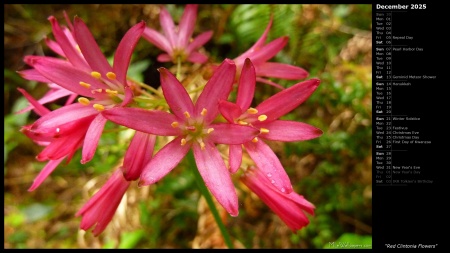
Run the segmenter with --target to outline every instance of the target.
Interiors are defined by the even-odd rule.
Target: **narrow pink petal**
[[[146,27],[142,35],[144,39],[145,39],[160,49],[170,54],[171,54],[173,49],[172,48],[169,41],[168,42],[167,38],[160,33],[153,29]]]
[[[88,129],[86,135],[83,146],[81,163],[84,164],[88,162],[92,159],[94,155],[99,141],[103,131],[105,125],[107,121],[107,119],[100,114],[98,114],[94,120],[93,120]]]
[[[205,55],[201,53],[197,52],[191,52],[187,60],[190,62],[203,64],[204,63],[208,60],[208,57]]]
[[[37,161],[54,160],[60,159],[67,156],[71,154],[81,146],[82,140],[85,135],[87,129],[85,127],[83,130],[79,129],[75,129],[69,136],[65,136],[53,139],[36,157]]]
[[[267,99],[257,106],[258,114],[264,114],[268,117],[266,121],[267,122],[273,121],[286,114],[297,107],[309,98],[310,96],[316,89],[319,86],[320,80],[315,78],[309,80],[298,83],[288,88],[283,90]]]
[[[172,49],[176,47],[177,36],[175,32],[175,26],[172,18],[166,8],[162,7],[160,11],[160,24],[164,32],[170,43]]]
[[[103,116],[109,120],[119,125],[125,126],[142,132],[158,135],[167,136],[176,136],[182,133],[179,128],[174,128],[170,125],[174,122],[178,120],[174,115],[163,111],[151,110],[146,110],[139,108],[129,108],[115,107],[102,112]]]
[[[124,106],[128,105],[131,101],[132,103],[133,96],[133,92],[131,88],[130,88],[127,84],[124,88],[125,97],[120,106],[124,107]]]
[[[60,98],[67,96],[72,95],[76,98],[77,96],[78,95],[74,93],[63,88],[58,88],[60,89],[53,89],[47,92],[41,99],[37,100],[38,103],[42,105],[47,103],[55,101]],[[30,110],[34,109],[34,107],[35,106],[31,105],[15,113],[23,113]],[[68,103],[69,104],[72,102]]]
[[[265,62],[265,63],[258,65],[257,70],[258,76],[264,76],[268,77],[279,78],[289,80],[293,80],[302,79],[306,78],[309,74],[307,71],[302,68],[295,66],[287,64],[274,62]]]
[[[292,186],[289,178],[286,172],[280,162],[279,159],[269,146],[260,139],[256,143],[252,142],[248,142],[244,144],[245,147],[248,153],[257,166],[273,185],[275,187],[280,191],[284,193],[288,193],[292,192]]]
[[[62,107],[47,114],[43,116],[37,120],[35,122],[32,126],[32,131],[38,131],[39,129],[54,128],[60,125],[90,116],[100,113],[91,106],[85,106],[77,103]]]
[[[28,70],[17,71],[18,74],[22,76],[21,77],[27,80],[29,80],[46,83],[50,83],[51,81],[46,78],[39,72],[35,69],[26,69]]]
[[[267,79],[261,78],[262,77],[257,77],[256,80],[258,82],[267,84],[275,87],[279,89],[283,90],[286,89],[282,86],[274,82]]]
[[[36,178],[34,179],[33,183],[29,189],[28,190],[29,192],[33,191],[40,186],[45,179],[52,173],[61,162],[64,158],[64,157],[57,160],[50,160],[40,172]]]
[[[69,61],[58,58],[53,57],[41,56],[32,55],[28,55],[24,57],[24,62],[30,66],[34,67],[34,65],[35,63],[40,61],[43,62],[50,62],[55,64],[62,65],[70,67],[73,67],[73,63],[72,65]]]
[[[106,73],[114,71],[103,54],[89,29],[80,17],[74,17],[74,30],[73,34],[75,38],[79,45],[81,52],[93,71],[96,71],[102,74],[102,76],[106,76]]]
[[[156,137],[155,135],[145,133],[137,131],[136,132],[126,152],[124,157],[123,168],[123,173],[126,180],[130,181],[138,179],[143,169],[149,162],[153,154]]]
[[[233,174],[237,172],[241,165],[242,161],[242,157],[243,153],[242,154],[242,149],[241,145],[229,145],[229,168],[231,173]]]
[[[197,18],[197,14],[198,4],[187,4],[185,7],[184,11],[179,23],[178,42],[177,46],[181,48],[186,48],[193,33],[194,32],[195,24]]]
[[[315,207],[312,203],[306,200],[303,196],[296,193],[297,192],[293,192],[288,195],[288,197],[298,205],[302,207],[302,209],[309,213],[309,214],[314,215],[314,211]]]
[[[173,140],[167,144],[159,151],[154,156],[143,170],[140,178],[139,185],[142,186],[149,185],[157,182],[177,166],[191,148],[191,145],[187,144],[185,145],[181,145],[181,141],[182,137],[178,137]]]
[[[146,22],[142,21],[130,28],[123,37],[121,41],[118,46],[114,56],[113,71],[116,75],[118,81],[125,85],[126,83],[126,76],[132,54],[142,34],[145,27],[145,23]]]
[[[72,104],[78,96],[78,94],[71,92],[69,93],[71,93],[69,97],[66,101],[65,106],[68,105]],[[60,90],[64,90],[66,89],[62,89]]]
[[[71,66],[58,64],[51,61],[47,61],[42,58],[40,59],[36,59],[33,66],[44,76],[51,81],[68,90],[86,97],[95,97],[97,96],[90,91],[92,89],[104,89],[109,87],[100,82],[95,78],[88,73]],[[91,85],[91,89],[89,89],[80,85],[80,81],[88,83]]]
[[[32,105],[34,110],[39,116],[43,116],[51,111],[45,107],[37,101],[29,94],[23,89],[21,88],[17,88],[23,95],[31,104]]]
[[[236,119],[241,116],[243,112],[239,106],[233,103],[229,102],[225,100],[220,100],[219,103],[219,109],[222,115],[228,122],[233,123],[235,120]]]
[[[217,148],[210,142],[206,142],[203,151],[196,142],[193,146],[193,151],[198,170],[203,179],[205,184],[212,194],[231,216],[237,216],[239,212],[238,207],[238,198],[231,177],[230,173],[226,167]]]
[[[161,54],[157,56],[157,61],[162,62],[172,62],[172,57],[170,55],[166,54]]]
[[[250,55],[248,56],[252,61],[255,66],[259,66],[258,65],[263,63],[272,58],[285,47],[288,42],[289,38],[287,36],[283,36],[283,37],[278,38],[263,46],[261,49],[254,52]]]
[[[234,62],[229,59],[225,59],[221,64],[215,71],[212,76],[208,81],[198,99],[195,106],[195,116],[199,115],[203,109],[207,109],[207,113],[205,117],[205,122],[209,123],[214,120],[218,113],[218,106],[219,100],[226,100],[230,94],[236,71],[236,67]]]
[[[208,42],[211,38],[213,34],[213,31],[208,31],[204,32],[195,37],[191,43],[190,42],[186,49],[187,52],[190,53],[196,50],[201,47]]]
[[[214,143],[225,144],[241,144],[250,141],[259,134],[259,129],[254,128],[254,127],[238,125],[239,124],[219,123],[215,124],[208,125],[215,130],[209,134],[208,139]]]
[[[45,36],[45,40],[44,38],[46,44],[52,51],[61,56],[65,58],[67,58],[64,52],[57,42],[50,39],[46,37]]]
[[[162,89],[167,102],[173,114],[174,114],[181,119],[185,119],[184,112],[188,112],[192,116],[194,111],[194,106],[190,97],[185,88],[170,71],[165,68],[159,68],[160,76],[160,80]]]
[[[253,99],[254,95],[255,88],[256,82],[256,78],[255,69],[250,59],[246,57],[242,71],[240,76],[238,89],[236,103],[243,111],[249,108]]]
[[[273,22],[273,16],[271,16],[268,24],[265,30],[261,36],[255,44],[245,52],[235,59],[235,61],[240,62],[244,62],[245,58],[246,58],[250,57],[253,52],[258,50],[266,43],[267,37]]]
[[[71,20],[68,15],[66,11],[63,11],[63,14],[67,24],[69,30],[73,30],[73,26],[71,22]]]
[[[269,132],[260,135],[260,137],[266,139],[270,140],[287,142],[298,141],[303,141],[313,139],[319,137],[324,133],[318,128],[308,124],[300,122],[283,120],[276,120],[269,123],[261,122],[260,124],[256,123],[254,127],[263,127],[269,130]]]
[[[89,71],[90,69],[86,62],[82,57],[76,50],[70,42],[61,28],[56,18],[52,16],[51,16],[47,19],[51,22],[53,34],[57,42],[63,51],[68,60],[76,67],[84,71]]]

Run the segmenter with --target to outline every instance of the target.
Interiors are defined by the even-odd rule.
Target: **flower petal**
[[[170,14],[165,7],[162,7],[160,11],[160,24],[163,30],[166,37],[169,41],[172,49],[176,47],[176,38],[177,36],[175,32],[175,26],[172,18]]]
[[[155,30],[150,28],[146,27],[142,35],[144,39],[145,39],[160,49],[166,52],[171,54],[172,52],[172,48],[169,41],[162,34]]]
[[[43,181],[52,173],[61,162],[64,158],[65,157],[55,160],[50,160],[40,172],[36,178],[34,179],[33,183],[29,189],[28,190],[29,192],[33,191],[40,186]]]
[[[157,56],[157,61],[162,62],[172,62],[172,57],[168,54],[161,54]]]
[[[197,18],[197,14],[198,4],[187,4],[185,7],[184,11],[179,23],[178,42],[177,46],[181,48],[186,48],[193,33],[194,32],[195,24]]]
[[[260,140],[255,143],[253,142],[248,142],[244,144],[245,147],[248,153],[257,166],[273,185],[275,187],[281,192],[286,193],[292,192],[292,186],[289,178],[287,174],[276,155],[267,144]]]
[[[208,60],[208,57],[205,55],[201,53],[197,52],[191,52],[187,60],[190,62],[203,64],[204,63]]]
[[[261,36],[255,44],[245,52],[238,57],[234,59],[237,63],[238,62],[242,63],[246,60],[244,59],[250,57],[253,53],[255,51],[260,50],[261,47],[265,44],[267,39],[268,33],[272,25],[273,20],[273,16],[271,15],[268,25],[267,25],[265,30]]]
[[[17,71],[18,74],[22,76],[21,77],[27,80],[29,80],[46,83],[50,83],[51,81],[44,77],[40,72],[35,69],[26,69],[28,70]]]
[[[313,139],[319,137],[324,133],[320,129],[311,125],[305,123],[292,121],[280,120],[276,120],[268,123],[263,122],[259,124],[257,122],[254,127],[264,127],[270,131],[259,136],[262,138],[270,140],[287,142],[298,141],[303,141]]]
[[[274,82],[264,78],[258,77],[256,79],[257,83],[258,82],[267,84],[273,86],[282,90],[285,89],[284,87]]]
[[[181,145],[181,141],[182,137],[178,137],[173,140],[167,144],[159,151],[155,155],[146,166],[143,170],[140,178],[139,185],[142,186],[149,185],[157,182],[177,166],[191,148],[191,145]]]
[[[229,59],[225,59],[221,64],[215,71],[212,76],[208,81],[198,99],[195,106],[195,116],[199,116],[203,109],[207,109],[207,113],[205,117],[205,122],[209,123],[213,121],[216,117],[218,113],[218,106],[219,100],[226,100],[230,94],[236,71],[236,67],[234,62]]]
[[[229,167],[230,171],[232,174],[236,173],[239,168],[240,168],[242,161],[242,146],[240,145],[229,145]]]
[[[186,51],[189,53],[194,52],[192,51],[196,50],[201,47],[208,42],[211,38],[213,34],[213,31],[207,31],[205,32],[204,32],[195,37],[191,43],[187,46]]]
[[[103,54],[89,29],[80,17],[74,17],[74,36],[79,45],[81,51],[84,57],[90,66],[92,71],[96,71],[102,74],[102,76],[106,76],[107,73],[113,71],[112,68]]]
[[[259,130],[253,127],[248,126],[244,126],[236,124],[220,123],[212,124],[208,126],[214,129],[207,138],[214,143],[227,144],[241,144],[250,141],[259,134]]]
[[[52,89],[45,94],[41,99],[37,100],[38,103],[42,105],[47,103],[55,101],[60,98],[71,95],[75,95],[76,98],[77,94],[74,93],[63,88],[58,88],[60,89]],[[15,113],[19,114],[30,110],[36,108],[32,105],[31,105]],[[68,104],[71,104],[69,103],[65,102]]]
[[[237,105],[233,103],[229,102],[225,100],[220,100],[219,103],[219,109],[222,115],[228,122],[232,123],[238,118],[242,115],[242,111],[240,107]]]
[[[226,167],[224,161],[223,161],[219,152],[212,142],[206,142],[203,150],[198,143],[194,143],[193,147],[193,151],[198,170],[203,179],[205,184],[212,194],[231,216],[237,216],[239,212],[238,207],[238,198],[231,177],[230,173]]]
[[[279,78],[289,80],[293,80],[302,79],[306,78],[309,74],[307,71],[302,68],[295,66],[287,64],[274,62],[265,62],[265,63],[258,65],[257,70],[258,76],[264,76],[268,77]]]
[[[124,126],[143,132],[157,135],[168,136],[176,136],[182,133],[179,128],[173,128],[171,125],[173,122],[178,120],[175,116],[169,113],[161,111],[153,110],[147,110],[139,108],[128,108],[116,107],[106,110],[102,111],[103,116],[109,120],[117,124]]]
[[[138,179],[143,169],[149,162],[153,154],[156,137],[155,135],[145,133],[137,131],[136,132],[125,154],[123,164],[123,172],[125,179],[129,181]]]
[[[187,112],[192,116],[194,111],[194,106],[190,97],[185,88],[176,78],[170,71],[162,67],[158,69],[160,73],[160,80],[162,89],[167,102],[173,114],[174,114],[181,119],[185,119],[184,113]]]
[[[238,89],[236,103],[243,111],[249,108],[253,99],[254,95],[256,81],[256,77],[255,68],[249,58],[246,58],[242,71],[240,76]]]
[[[23,89],[21,88],[17,88],[30,103],[31,103],[32,107],[36,113],[40,116],[44,116],[45,114],[50,113],[50,110],[45,107],[37,101],[29,94]]]
[[[132,54],[142,34],[145,27],[145,23],[146,22],[142,21],[130,28],[123,37],[121,41],[118,46],[114,56],[113,71],[116,75],[118,81],[125,85],[126,85],[126,78],[127,72]]]
[[[253,52],[249,57],[252,61],[255,66],[257,66],[263,63],[272,58],[285,47],[288,42],[289,38],[290,37],[284,36],[281,37],[276,39],[265,45],[259,50]]]
[[[309,80],[298,83],[272,96],[264,101],[256,107],[259,115],[264,114],[268,117],[266,122],[269,122],[275,120],[289,112],[294,109],[301,104],[310,97],[311,94],[315,91],[319,84],[321,80],[313,78]]]
[[[82,156],[81,163],[84,164],[90,161],[93,157],[95,153],[98,143],[103,131],[105,125],[107,121],[107,119],[100,114],[99,113],[91,123],[87,131],[84,141],[82,152]]]

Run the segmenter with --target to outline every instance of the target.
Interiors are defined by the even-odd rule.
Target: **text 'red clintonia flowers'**
[[[64,159],[69,162],[76,152],[81,149],[81,165],[93,159],[107,121],[118,131],[130,129],[135,132],[131,140],[126,140],[123,162],[112,168],[109,179],[75,215],[81,217],[80,229],[91,230],[96,237],[105,230],[112,219],[123,197],[135,180],[140,188],[157,183],[180,164],[191,150],[196,162],[190,165],[199,172],[201,180],[222,207],[233,217],[239,214],[239,199],[232,176],[241,172],[240,180],[278,215],[294,233],[309,224],[309,219],[304,212],[314,216],[314,205],[295,192],[290,179],[278,157],[264,140],[287,142],[311,140],[322,135],[322,131],[312,125],[282,118],[307,100],[319,86],[320,80],[316,78],[302,81],[286,88],[266,78],[279,78],[289,80],[301,80],[309,75],[307,71],[299,67],[283,63],[269,62],[288,43],[288,36],[283,36],[266,44],[269,31],[273,21],[272,16],[263,34],[251,48],[234,59],[225,58],[211,69],[206,55],[198,51],[212,36],[212,31],[206,31],[192,39],[199,5],[187,4],[177,27],[167,9],[161,6],[160,13],[161,33],[146,26],[144,21],[135,24],[128,30],[119,43],[111,66],[88,28],[81,18],[75,17],[72,24],[65,14],[69,27],[61,27],[54,16],[49,17],[55,40],[46,39],[47,46],[61,57],[37,56],[26,56],[24,62],[32,68],[18,71],[23,78],[47,84],[50,90],[38,101],[22,88],[18,89],[31,104],[19,112],[33,110],[40,117],[34,122],[22,127],[21,132],[44,148],[36,157],[38,161],[48,161],[35,180],[29,190],[35,190]],[[171,72],[174,68],[159,67],[160,87],[156,89],[127,77],[131,58],[141,37],[165,52],[153,60],[174,64],[177,70],[175,74]],[[269,97],[254,107],[250,106],[255,102],[256,82],[263,82],[282,89]],[[62,97],[68,97],[67,101],[57,109],[51,110],[44,106]],[[188,62],[201,64],[200,68],[191,68]],[[244,150],[250,157],[250,161],[243,161]],[[182,66],[184,79],[179,75]]]

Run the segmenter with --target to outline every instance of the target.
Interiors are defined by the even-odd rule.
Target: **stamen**
[[[116,80],[116,74],[112,72],[109,72],[105,75],[109,78],[108,79],[112,80]]]
[[[266,120],[267,118],[267,116],[263,114],[263,115],[258,116],[258,120],[261,121],[261,122]]]
[[[102,91],[102,89],[95,89],[90,91],[92,92],[90,93],[95,94],[97,91],[97,93],[101,93]]]
[[[207,133],[208,134],[209,134],[214,131],[214,128],[208,128]]]
[[[184,146],[186,143],[187,142],[185,138],[182,138],[181,141],[181,146]]]
[[[79,82],[80,85],[86,88],[90,88],[92,86],[88,83],[84,82]]]
[[[100,79],[101,78],[101,74],[98,72],[97,71],[93,71],[92,73],[91,71],[91,76],[95,78]]]
[[[199,142],[201,149],[201,150],[205,150],[205,145],[203,141],[201,141]]]
[[[177,128],[179,125],[179,123],[175,121],[176,122],[172,122],[171,125],[173,128]]]
[[[260,133],[262,134],[265,133],[263,134],[269,133],[269,129],[265,128],[260,128]]]
[[[110,95],[117,95],[118,93],[119,92],[115,90],[105,89],[106,93],[108,93]]]
[[[90,104],[90,102],[87,98],[83,97],[79,97],[81,98],[78,98],[78,102],[83,105],[86,106]]]
[[[248,123],[244,121],[240,120],[238,122],[239,125],[248,125]]]
[[[205,108],[203,108],[201,112],[201,115],[204,116],[207,114],[207,109]]]
[[[105,109],[103,105],[99,104],[94,104],[93,106],[96,110],[101,111],[103,111]]]
[[[247,111],[248,114],[257,114],[258,112],[258,110],[254,108],[250,107]]]
[[[196,131],[196,127],[194,126],[186,126],[186,130],[188,130],[192,132],[195,132]]]
[[[255,136],[252,140],[253,144],[254,143],[258,142],[258,138],[256,137]]]
[[[189,112],[185,111],[184,114],[186,118],[190,118],[190,116]]]
[[[79,45],[76,45],[76,50],[81,53],[81,49],[80,49]]]

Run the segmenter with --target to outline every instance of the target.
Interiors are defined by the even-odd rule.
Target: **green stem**
[[[189,167],[191,167],[193,174],[194,174],[197,185],[201,193],[204,197],[207,203],[222,234],[225,243],[229,249],[233,249],[233,245],[230,237],[223,222],[215,205],[211,195],[204,182],[203,179],[198,171],[192,151],[188,152],[187,156],[189,163]]]
[[[176,77],[179,81],[180,80],[181,74],[181,57],[177,57],[177,68]]]

